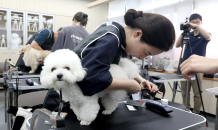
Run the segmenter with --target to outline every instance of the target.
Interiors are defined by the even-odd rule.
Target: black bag
[[[58,111],[60,104],[61,103],[63,103],[63,106],[62,111],[65,111],[70,108],[70,104],[71,103],[60,100],[62,99],[62,96],[61,98],[59,94],[54,88],[50,88],[52,89],[49,89],[46,95],[44,102],[42,106],[42,108],[45,108],[51,111]]]
[[[60,96],[56,90],[53,89],[55,88],[50,88],[52,89],[49,89],[46,96],[42,107],[47,109],[51,111],[53,111],[57,108],[58,108],[61,102]]]

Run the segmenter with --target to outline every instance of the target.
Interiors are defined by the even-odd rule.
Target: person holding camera
[[[187,60],[192,54],[193,54],[205,57],[206,53],[206,48],[208,43],[211,39],[211,34],[201,27],[202,23],[202,16],[198,14],[192,14],[189,19],[189,22],[187,22],[183,25],[189,25],[189,31],[192,29],[194,31],[190,32],[189,39],[189,43],[185,43],[187,44],[184,52],[183,61]],[[187,104],[186,108],[189,109],[190,109],[190,96],[191,86],[194,94],[194,105],[193,112],[199,114],[200,112],[201,106],[201,102],[200,95],[198,87],[197,80],[192,80],[194,81],[188,81],[188,85]],[[178,39],[176,43],[176,48],[181,47],[184,45],[182,44],[183,36],[184,32],[183,32]],[[200,88],[202,91],[202,82],[203,74],[201,73],[197,73],[198,80],[199,82]],[[183,92],[186,92],[186,82],[182,81],[184,82],[181,82],[181,87]],[[183,95],[183,104],[185,104],[185,98]]]

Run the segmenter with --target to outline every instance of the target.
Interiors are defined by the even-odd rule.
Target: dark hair
[[[133,29],[141,29],[143,33],[140,40],[143,42],[147,43],[147,44],[162,50],[164,51],[168,51],[169,50],[173,47],[175,40],[175,30],[173,25],[170,20],[163,16],[158,14],[150,13],[144,13],[141,11],[137,11],[133,9],[129,9],[124,16],[124,18],[125,24]]]
[[[74,20],[74,19],[79,22],[81,22],[79,23],[83,26],[86,26],[88,19],[88,15],[82,12],[77,12],[74,16],[72,20]]]
[[[198,18],[202,21],[202,16],[196,13],[194,14],[192,14],[189,19],[189,23],[190,22],[195,19],[199,19]]]
[[[61,32],[61,31],[63,28],[64,27],[60,27],[57,31],[57,32]]]

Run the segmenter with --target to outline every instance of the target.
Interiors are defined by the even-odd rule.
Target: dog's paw
[[[81,121],[82,120],[78,117],[77,116],[77,120]]]
[[[101,112],[103,113],[101,114],[105,115],[109,115],[113,112],[106,110],[105,110]]]
[[[35,72],[31,70],[30,72],[29,70],[29,73],[33,73]]]
[[[91,123],[92,122],[88,121],[81,120],[80,125],[90,125]]]

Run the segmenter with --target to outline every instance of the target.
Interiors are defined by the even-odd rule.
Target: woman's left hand
[[[148,87],[148,89],[149,91],[154,93],[155,92],[160,93],[158,94],[162,94],[163,93],[158,90],[158,86],[147,80],[143,80],[140,84],[141,88],[142,86],[143,88]]]

